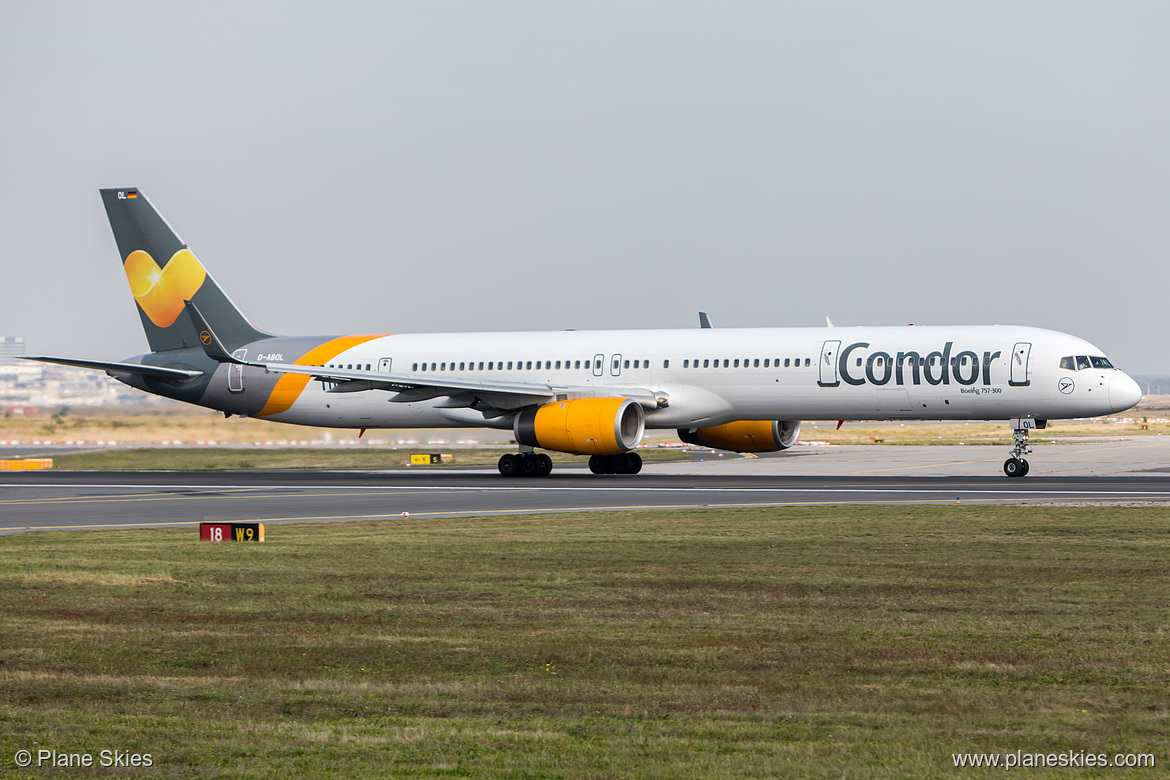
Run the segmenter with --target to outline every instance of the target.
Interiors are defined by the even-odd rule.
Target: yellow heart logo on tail
[[[149,253],[139,250],[132,252],[126,259],[124,267],[134,298],[142,310],[155,325],[165,328],[172,325],[184,308],[184,301],[192,298],[202,285],[207,273],[188,249],[180,249],[161,269]]]

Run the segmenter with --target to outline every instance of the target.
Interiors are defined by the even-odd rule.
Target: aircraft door
[[[838,376],[838,356],[841,344],[841,340],[826,340],[822,347],[819,365],[819,379],[818,384],[823,387],[838,387],[840,383]]]
[[[1014,345],[1012,356],[1010,360],[1010,373],[1009,386],[1026,386],[1030,384],[1029,373],[1029,359],[1032,343],[1024,342],[1019,342]]]
[[[228,367],[228,386],[229,392],[236,393],[240,393],[244,392],[243,376],[243,365],[231,364]],[[242,348],[237,350],[233,353],[233,357],[239,360],[244,360],[247,352],[246,348]]]
[[[597,354],[594,356],[592,372],[594,376],[599,377],[603,376],[604,372],[604,361],[605,359],[603,354]]]
[[[391,372],[392,358],[381,358],[378,363],[378,372],[387,373]]]
[[[614,354],[611,359],[611,370],[610,372],[612,376],[620,376],[621,372],[621,362],[622,354]]]

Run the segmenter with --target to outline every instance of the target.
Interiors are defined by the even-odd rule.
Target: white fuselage
[[[712,426],[738,420],[943,419],[957,420],[1050,419],[1100,416],[1130,408],[1141,398],[1137,384],[1115,368],[1062,369],[1062,356],[1104,356],[1104,352],[1078,337],[1045,329],[1011,326],[913,326],[899,327],[782,328],[405,334],[378,337],[337,354],[327,365],[408,374],[422,382],[441,379],[542,384],[570,397],[620,394],[623,387],[651,392],[665,401],[645,414],[647,428],[690,428]],[[267,419],[305,425],[372,428],[480,426],[504,427],[506,420],[491,420],[447,397],[404,403],[383,391],[328,393],[329,385],[312,381],[300,392],[291,406]],[[281,338],[249,344],[250,354],[276,361],[296,358],[279,354]],[[235,378],[247,392],[251,367]],[[228,367],[223,366],[213,381],[227,383]]]

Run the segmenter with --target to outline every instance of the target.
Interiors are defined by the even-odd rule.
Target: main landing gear
[[[552,461],[548,455],[528,452],[529,453],[509,454],[502,455],[498,463],[498,469],[501,475],[508,477],[516,476],[531,477],[544,477],[552,472]]]
[[[594,455],[590,457],[589,467],[593,474],[638,474],[642,467],[642,459],[637,453],[628,452],[612,455]]]
[[[1010,456],[1005,462],[1003,467],[1005,474],[1009,477],[1022,477],[1027,475],[1030,469],[1029,462],[1022,457],[1029,454],[1033,451],[1028,443],[1029,429],[1046,427],[1046,420],[1036,420],[1028,418],[1016,418],[1010,421],[1013,429],[1014,446]]]
[[[542,453],[525,452],[517,454],[505,454],[498,460],[498,469],[501,475],[508,477],[544,477],[551,473],[553,464],[550,457]],[[629,452],[613,455],[592,455],[588,463],[593,474],[638,474],[642,467],[642,458],[636,453]]]

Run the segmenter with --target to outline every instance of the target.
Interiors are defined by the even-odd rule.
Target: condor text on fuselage
[[[1002,351],[983,350],[982,362],[977,351],[963,350],[953,354],[953,342],[948,341],[942,349],[923,354],[914,350],[891,352],[880,350],[867,352],[865,358],[854,357],[854,353],[869,350],[870,342],[855,342],[843,348],[837,361],[839,381],[819,382],[822,387],[838,386],[840,381],[855,386],[868,382],[875,385],[893,384],[898,385],[912,384],[947,385],[953,380],[960,385],[974,385],[981,380],[984,386],[992,385],[991,369],[993,361],[1002,355]],[[863,367],[865,371],[859,376],[854,376],[850,369]],[[855,360],[855,366],[851,366],[851,360]]]

